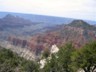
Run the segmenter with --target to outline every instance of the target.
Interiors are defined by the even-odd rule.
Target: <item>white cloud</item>
[[[68,17],[79,18],[90,19],[94,19],[95,21],[96,17],[96,8],[95,10],[96,6],[96,0],[0,0],[0,11],[4,11],[19,12],[30,13],[41,14],[48,15],[59,16]]]

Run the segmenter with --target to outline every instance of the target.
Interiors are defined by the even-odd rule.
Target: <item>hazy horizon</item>
[[[10,12],[21,13],[32,14],[43,15],[52,16],[63,17],[74,18],[81,19],[92,20],[96,21],[95,18],[96,20],[96,0],[66,0],[68,1],[64,0],[45,0],[47,1],[43,0],[0,0],[0,12]]]

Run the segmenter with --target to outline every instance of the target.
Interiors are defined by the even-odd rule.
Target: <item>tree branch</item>
[[[96,66],[94,66],[92,70],[92,72],[96,69]]]

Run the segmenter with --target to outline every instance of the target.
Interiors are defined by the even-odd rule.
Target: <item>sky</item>
[[[96,22],[96,0],[0,0],[0,12],[11,12],[26,13],[34,14],[45,15],[56,16],[63,17],[76,18],[80,19],[95,20]]]

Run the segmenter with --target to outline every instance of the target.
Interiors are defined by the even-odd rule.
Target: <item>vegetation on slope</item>
[[[38,72],[37,68],[38,68],[37,64],[35,62],[29,61],[19,57],[17,54],[15,54],[11,51],[4,48],[0,47],[0,72]]]
[[[77,72],[79,70],[80,71],[81,70],[87,72],[95,72],[96,68],[96,40],[95,42],[91,42],[87,44],[81,48],[76,50],[72,45],[73,44],[66,44],[65,46],[61,47],[61,48],[57,54],[53,54],[52,57],[53,58],[49,61],[47,63],[44,69],[42,70],[45,72]]]
[[[42,69],[40,69],[38,64],[35,62],[26,60],[20,57],[16,54],[15,54],[11,51],[0,47],[0,72],[77,72],[79,69],[79,71],[82,70],[86,72],[95,72],[96,68],[96,41],[92,42],[85,44],[82,48],[78,49],[77,48],[75,49],[71,43],[65,45],[60,48],[59,52],[51,55],[53,57],[49,60],[47,60],[47,62],[44,68]],[[46,51],[44,54],[45,58],[48,56],[49,55],[46,55],[50,53]]]

